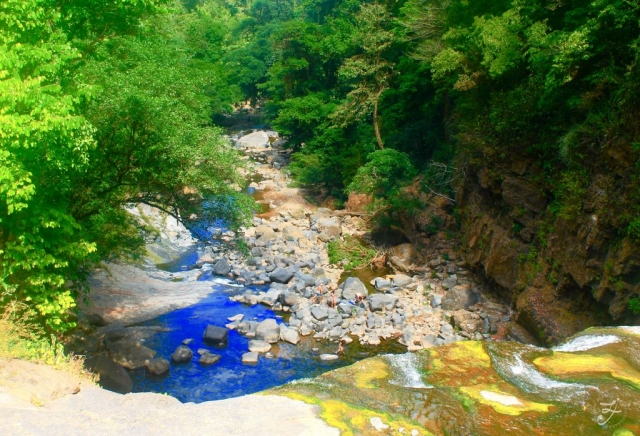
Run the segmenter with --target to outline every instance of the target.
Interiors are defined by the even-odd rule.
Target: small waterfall
[[[496,370],[503,378],[519,388],[524,392],[537,394],[544,393],[545,397],[551,400],[560,401],[567,401],[573,397],[582,396],[590,389],[598,389],[587,385],[576,383],[569,383],[555,380],[543,374],[536,369],[533,364],[528,363],[523,360],[522,355],[528,351],[534,351],[537,347],[527,347],[527,349],[522,350],[506,357],[492,355],[492,361]]]
[[[385,357],[396,371],[395,376],[390,382],[391,383],[403,387],[421,389],[432,388],[432,386],[426,386],[422,380],[422,377],[418,370],[419,363],[417,355],[410,353],[404,353],[406,354],[390,355],[386,355]]]
[[[553,348],[554,351],[563,352],[574,352],[583,351],[619,342],[620,338],[614,335],[585,335],[583,336],[579,336],[564,344]]]

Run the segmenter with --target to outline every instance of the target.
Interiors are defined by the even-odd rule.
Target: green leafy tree
[[[393,69],[393,65],[385,59],[384,55],[393,42],[393,34],[388,29],[391,19],[384,6],[376,2],[372,4],[363,4],[360,11],[356,16],[356,30],[353,35],[354,40],[358,42],[362,52],[346,60],[338,72],[339,76],[352,88],[347,95],[344,103],[338,107],[332,116],[337,123],[343,126],[371,115],[378,147],[383,150],[384,145],[379,126],[379,104],[381,96],[388,88]]]

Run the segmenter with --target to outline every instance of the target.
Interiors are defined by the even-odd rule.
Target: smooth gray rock
[[[365,297],[368,296],[368,291],[366,287],[359,278],[355,277],[349,277],[339,286],[342,291],[342,298],[348,300],[355,300],[356,293],[363,294]]]
[[[263,340],[269,343],[275,343],[279,340],[280,328],[275,319],[266,319],[258,324],[256,331],[256,339]]]
[[[392,284],[391,281],[378,277],[373,280],[372,279],[372,284],[378,291],[382,291],[386,290],[390,288]]]
[[[226,328],[212,325],[207,325],[207,326],[203,334],[203,341],[208,344],[218,347],[226,347],[228,342],[228,331]]]
[[[381,311],[385,309],[389,311],[393,309],[398,302],[398,297],[394,295],[384,294],[374,294],[369,297],[370,306],[372,311]]]
[[[213,269],[213,273],[217,275],[219,275],[226,276],[231,270],[231,266],[226,258],[222,258],[217,262],[216,263]]]
[[[413,282],[412,278],[406,275],[402,274],[398,274],[393,277],[392,282],[393,286],[397,286],[398,287],[403,288]]]
[[[287,268],[277,267],[269,274],[269,278],[272,282],[281,283],[288,283],[293,276],[294,272]]]
[[[179,345],[171,356],[172,361],[175,363],[183,363],[190,362],[192,358],[193,354],[192,350],[187,346]]]
[[[319,306],[314,306],[316,307],[311,308],[311,314],[316,320],[321,321],[322,321],[328,318],[328,314],[326,310],[323,308]]]
[[[268,342],[261,340],[250,340],[248,346],[249,351],[261,353],[265,353],[269,351],[273,347]]]
[[[157,376],[167,374],[170,369],[170,364],[168,360],[163,358],[154,358],[145,362],[145,366],[148,373],[152,374]]]
[[[242,363],[245,364],[257,364],[259,359],[259,353],[257,352],[247,352],[242,355]]]
[[[298,332],[292,329],[288,328],[281,328],[280,336],[281,340],[295,345],[299,342],[300,338]]]
[[[338,355],[334,354],[320,354],[319,358],[323,361],[329,361],[336,360],[340,357]]]

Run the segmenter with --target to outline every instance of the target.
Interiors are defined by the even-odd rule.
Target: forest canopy
[[[640,150],[640,74],[640,2],[636,0],[593,1],[453,0],[400,0],[393,2],[342,0],[124,0],[116,2],[68,0],[4,0],[0,8],[0,305],[20,301],[55,330],[70,326],[66,315],[89,270],[102,259],[135,253],[144,239],[122,206],[132,202],[146,202],[182,218],[233,212],[227,219],[240,223],[251,207],[232,188],[241,181],[236,170],[241,162],[211,121],[212,115],[229,113],[239,103],[262,105],[268,124],[286,137],[294,155],[289,169],[296,182],[344,201],[350,192],[368,192],[390,214],[413,204],[391,200],[417,175],[427,181],[433,168],[460,167],[470,175],[478,161],[507,159],[516,150],[541,167],[540,180],[549,191],[554,217],[572,220],[579,212],[590,175],[589,158],[607,146],[621,149],[633,164],[628,178],[635,191],[622,199],[624,212],[614,222],[615,232],[640,239],[640,169],[637,163]],[[202,210],[203,197],[237,198],[237,209]],[[450,194],[452,187],[426,187]]]

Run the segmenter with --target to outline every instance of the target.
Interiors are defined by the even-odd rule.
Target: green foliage
[[[218,66],[211,61],[217,59],[210,51],[204,54],[184,41],[196,41],[174,24],[184,18],[191,36],[199,34],[193,28],[207,24],[174,9],[173,20],[149,18],[163,9],[164,1],[124,0],[116,3],[42,0],[7,0],[0,5],[0,272],[0,308],[20,302],[22,314],[54,331],[63,331],[75,326],[71,312],[91,267],[103,259],[122,254],[136,254],[142,246],[142,235],[122,207],[131,202],[146,202],[179,217],[212,216],[221,209],[239,225],[248,215],[250,204],[232,188],[242,180],[235,170],[240,161],[217,130],[208,126],[211,108],[222,104],[229,92],[215,93]],[[201,201],[216,196],[222,199],[238,197],[235,208],[230,208],[227,201]]]
[[[348,262],[343,267],[346,270],[360,269],[368,266],[377,253],[375,249],[365,246],[361,240],[351,235],[345,235],[342,240],[337,240],[329,242],[328,247],[328,252],[330,263],[337,264],[345,260]]]
[[[407,155],[392,149],[387,149],[383,150],[378,150],[370,154],[365,165],[359,168],[352,182],[347,189],[351,192],[356,192],[381,196],[388,196],[393,193],[397,193],[398,189],[415,176],[416,172]]]
[[[634,315],[636,315],[640,314],[640,299],[637,297],[632,297],[628,302],[628,307]]]

